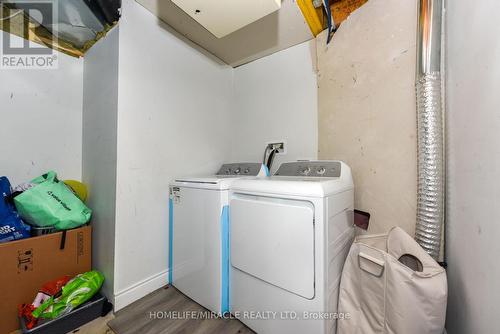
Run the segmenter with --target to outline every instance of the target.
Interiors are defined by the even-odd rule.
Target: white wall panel
[[[0,118],[2,142],[0,146],[0,174],[8,176],[13,184],[25,182],[52,169],[59,173],[60,177],[64,179],[81,179],[82,151],[82,88],[83,60],[70,57],[57,52],[59,65],[57,69],[37,70],[0,70]],[[21,40],[15,36],[10,36],[15,40]]]
[[[286,140],[286,155],[276,155],[274,168],[277,168],[281,162],[317,158],[318,133],[317,118],[318,111],[317,106],[316,50],[315,41],[309,41],[239,67],[234,70],[233,120],[231,141],[232,147],[232,160],[237,161],[262,161],[264,151],[266,143],[278,140]]]
[[[89,193],[88,204],[93,210],[92,224],[93,230],[93,267],[103,273],[106,279],[103,288],[105,295],[112,300],[114,294],[113,285],[114,281],[115,239],[116,168],[117,154],[118,73],[119,27],[116,27],[103,39],[93,46],[87,53],[84,60],[83,95],[83,144],[82,148],[83,166],[83,181],[88,187]]]
[[[204,173],[214,173],[222,162],[228,161],[230,154],[229,132],[231,127],[232,68],[217,63],[200,52],[138,4],[130,0],[123,1],[123,16],[120,22],[119,91],[118,106],[118,140],[116,224],[115,287],[118,308],[166,283],[166,272],[168,265],[168,214],[169,182],[177,176]],[[165,277],[163,281],[157,277]]]
[[[500,266],[498,261],[500,226],[498,222],[500,195],[499,177],[500,173],[500,115],[499,111],[500,99],[498,92],[500,85],[500,53],[498,15],[500,4],[496,1],[488,0],[479,2],[447,1],[447,64],[448,144],[447,245],[446,250],[448,265],[449,295],[447,326],[449,334],[498,333],[498,302],[500,298]],[[466,19],[468,28],[462,29]]]

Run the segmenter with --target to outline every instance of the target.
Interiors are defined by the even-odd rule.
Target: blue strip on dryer
[[[173,282],[173,199],[169,199],[169,254],[168,261],[169,275],[168,273],[169,279],[169,283],[172,284]]]
[[[221,313],[223,314],[229,311],[229,254],[230,250],[229,239],[229,206],[225,205],[222,210],[221,221],[221,239],[222,243],[221,248],[221,271],[222,269],[221,277],[221,287],[222,291],[221,296]]]

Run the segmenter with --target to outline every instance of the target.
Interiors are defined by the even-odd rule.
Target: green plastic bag
[[[33,311],[32,315],[36,318],[49,319],[54,319],[70,312],[93,297],[100,289],[104,281],[104,277],[99,271],[91,271],[77,276],[68,282],[62,289],[62,293],[60,297],[51,297]]]
[[[51,171],[33,180],[30,182],[36,184],[34,187],[27,190],[14,198],[14,202],[18,212],[23,220],[29,224],[42,227],[53,226],[58,230],[70,229],[78,227],[89,222],[92,212],[63,182],[58,180],[55,172]]]

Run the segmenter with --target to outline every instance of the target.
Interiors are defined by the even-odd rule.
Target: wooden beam
[[[349,17],[350,14],[360,7],[365,4],[369,0],[340,0],[332,3],[330,6],[332,12],[332,16],[334,21],[337,26]]]
[[[312,5],[312,0],[297,0],[297,4],[299,7],[314,37],[316,37],[319,33],[325,29],[326,25],[322,7],[318,8],[314,8],[313,3]]]

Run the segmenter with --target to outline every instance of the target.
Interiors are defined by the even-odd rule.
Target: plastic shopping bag
[[[32,315],[36,318],[49,319],[55,319],[70,312],[93,297],[100,289],[104,281],[104,277],[99,271],[91,271],[77,276],[66,284],[62,289],[62,294],[59,296],[53,296],[33,311]]]
[[[58,180],[55,172],[52,171],[31,181],[35,186],[25,191],[14,198],[15,205],[21,217],[29,224],[42,227],[53,226],[58,230],[64,230],[78,227],[89,222],[92,212],[63,182]]]
[[[37,294],[34,300],[31,304],[25,304],[19,305],[18,312],[19,310],[19,316],[24,318],[27,329],[31,329],[38,324],[38,318],[33,317],[33,311],[39,307],[48,300],[53,297],[58,296],[62,293],[62,288],[70,281],[71,277],[66,275],[55,280],[45,283],[41,288]]]
[[[23,223],[10,200],[11,192],[11,186],[9,180],[5,177],[0,177],[0,243],[30,237],[30,227]]]

